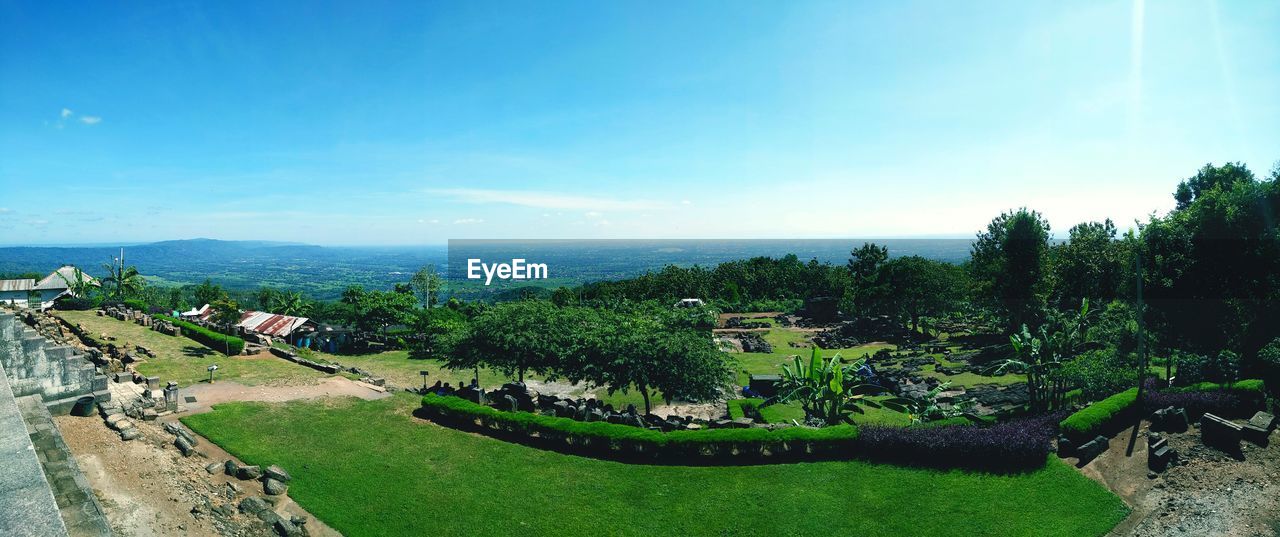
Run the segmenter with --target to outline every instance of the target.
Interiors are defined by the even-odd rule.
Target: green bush
[[[180,328],[183,335],[201,343],[214,350],[225,353],[230,356],[240,355],[245,346],[245,342],[240,338],[216,332],[195,324],[168,316],[156,314],[155,318],[167,320]]]
[[[746,417],[753,418],[759,414],[759,408],[764,403],[763,399],[755,398],[747,398],[745,399],[735,399],[727,401],[728,412],[730,419],[738,419]]]
[[[1069,416],[1060,423],[1060,428],[1063,433],[1073,440],[1080,441],[1086,440],[1099,434],[1105,434],[1121,420],[1131,414],[1137,400],[1138,388],[1131,388],[1090,405],[1079,411]]]
[[[1173,388],[1168,391],[1177,392],[1194,392],[1225,391],[1238,392],[1248,394],[1261,394],[1264,390],[1264,381],[1260,379],[1247,379],[1228,384],[1212,382],[1202,382],[1188,386]]]
[[[504,412],[457,397],[428,394],[422,400],[423,409],[434,419],[459,425],[495,430],[528,439],[536,434],[538,440],[578,451],[611,453],[652,458],[686,459],[690,457],[713,457],[736,453],[761,454],[766,448],[772,453],[787,451],[817,456],[842,454],[852,456],[859,433],[857,427],[846,425],[819,429],[794,427],[772,430],[764,428],[735,428],[673,431],[667,433],[650,429],[604,422],[586,422],[525,412]]]
[[[122,302],[126,307],[138,311],[147,311],[148,308],[146,303],[139,299],[127,299]]]

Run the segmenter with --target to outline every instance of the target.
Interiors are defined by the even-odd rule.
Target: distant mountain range
[[[389,289],[396,283],[407,282],[422,266],[435,265],[443,272],[451,256],[446,246],[356,247],[327,247],[295,243],[190,239],[124,246],[125,264],[134,266],[154,284],[194,284],[207,278],[229,289],[254,289],[265,286],[302,291],[316,298],[335,299],[347,285],[358,284],[373,289]],[[850,250],[868,241],[888,246],[891,256],[915,255],[957,263],[969,257],[970,239],[865,239],[730,240],[506,241],[477,248],[476,241],[454,241],[452,256],[456,261],[474,251],[484,251],[486,256],[510,254],[552,264],[553,280],[546,285],[573,285],[597,280],[629,277],[670,264],[713,266],[721,262],[758,256],[796,255],[801,259],[843,264],[848,258]],[[117,245],[67,247],[0,247],[0,274],[47,273],[64,264],[72,264],[97,277],[107,273],[101,265],[112,262],[121,252]]]

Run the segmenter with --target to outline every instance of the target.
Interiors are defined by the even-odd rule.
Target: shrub
[[[1137,388],[1131,388],[1090,405],[1068,417],[1060,423],[1061,431],[1073,441],[1085,441],[1094,436],[1109,433],[1114,426],[1130,415],[1137,398]]]
[[[96,307],[98,302],[90,298],[80,297],[66,295],[59,298],[55,301],[55,309],[67,311],[74,310],[88,310]]]
[[[1062,375],[1070,385],[1078,386],[1084,399],[1098,399],[1118,392],[1130,386],[1135,386],[1138,381],[1136,362],[1131,355],[1121,355],[1113,348],[1102,348],[1088,351],[1065,363],[1062,369]]]
[[[461,427],[486,429],[506,434],[517,439],[549,444],[553,447],[581,452],[626,458],[667,459],[689,462],[689,458],[714,458],[730,455],[762,456],[767,448],[770,454],[803,453],[826,457],[852,453],[853,444],[858,436],[858,429],[850,425],[818,429],[794,427],[773,430],[762,428],[688,430],[665,433],[656,430],[603,422],[586,422],[525,412],[504,412],[457,397],[429,394],[423,397],[423,409],[436,420]]]
[[[127,299],[122,302],[125,307],[138,311],[147,311],[147,304],[143,301],[139,299]]]
[[[755,398],[747,398],[745,399],[732,399],[727,402],[728,412],[730,419],[739,419],[745,417],[755,419],[759,414],[759,408],[764,403],[763,399]]]
[[[989,426],[967,425],[943,425],[931,427],[906,427],[870,426],[864,427],[859,439],[859,455],[877,461],[941,468],[964,468],[991,471],[1005,471],[1037,468],[1043,465],[1052,448],[1052,440],[1055,434],[1054,424],[1061,418],[1061,413],[1010,421]]]
[[[1251,379],[1228,384],[1222,384],[1205,382],[1190,386],[1159,391],[1149,389],[1145,403],[1146,411],[1152,411],[1171,406],[1185,408],[1190,418],[1194,420],[1206,413],[1211,413],[1225,417],[1241,417],[1261,407],[1265,398],[1263,380]]]
[[[237,355],[244,351],[245,343],[241,338],[220,333],[192,323],[164,315],[155,315],[155,317],[169,321],[180,328],[183,335],[201,343],[214,350],[225,353],[230,356]]]
[[[579,421],[524,412],[505,412],[456,397],[429,394],[422,399],[423,410],[435,421],[463,428],[480,429],[516,440],[582,453],[688,464],[699,460],[722,462],[730,456],[734,462],[754,462],[763,458],[801,460],[862,458],[870,460],[943,468],[963,468],[994,471],[1030,469],[1043,466],[1051,447],[1054,425],[1062,416],[1054,415],[987,426],[949,424],[906,428],[870,427],[869,437],[853,424],[811,429],[806,427],[687,430],[664,432],[625,425]]]

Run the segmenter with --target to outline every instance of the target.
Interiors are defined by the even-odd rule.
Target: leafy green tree
[[[563,338],[564,330],[556,321],[559,309],[547,301],[531,300],[498,304],[473,319],[447,359],[445,364],[452,369],[468,369],[480,366],[495,368],[523,383],[526,372],[531,372],[553,378],[561,369],[561,357],[565,346]]]
[[[1036,411],[1053,409],[1063,404],[1062,396],[1066,387],[1066,379],[1061,373],[1064,361],[1077,355],[1088,336],[1089,302],[1084,300],[1078,313],[1068,315],[1056,314],[1033,333],[1024,325],[1019,333],[1009,336],[1014,355],[999,363],[995,369],[997,373],[1010,371],[1027,374],[1029,406]]]
[[[881,269],[888,261],[888,248],[871,243],[865,243],[860,247],[852,250],[850,259],[845,266],[849,276],[848,294],[843,302],[845,307],[849,308],[849,312],[864,316],[884,313],[884,302],[890,291],[881,277]]]
[[[1024,325],[1037,326],[1042,316],[1045,300],[1044,276],[1048,257],[1050,225],[1038,213],[1024,208],[1016,211],[1004,213],[992,220],[985,232],[979,234],[971,250],[970,269],[979,296],[1000,311],[1006,323],[1008,333],[1015,333]]]
[[[1239,353],[1244,375],[1260,374],[1259,350],[1280,334],[1280,170],[1274,171],[1268,179],[1259,181],[1241,164],[1229,164],[1219,167],[1207,166],[1183,183],[1190,196],[1179,199],[1179,207],[1163,217],[1154,217],[1142,228],[1141,243],[1144,265],[1148,324],[1160,333],[1163,348],[1182,349],[1213,357],[1225,348]]]
[[[110,290],[110,296],[116,300],[124,300],[140,293],[146,283],[134,265],[126,267],[118,263],[103,263],[103,267],[109,274],[101,280],[105,288]]]
[[[88,277],[78,268],[74,268],[72,276],[69,278],[61,272],[55,272],[63,281],[72,295],[79,298],[86,298],[90,297],[96,287],[92,278]]]
[[[938,316],[954,310],[964,296],[966,286],[963,271],[954,265],[917,256],[906,256],[887,261],[879,269],[879,278],[888,290],[882,300],[892,314],[910,321],[913,331],[920,331],[922,316]]]
[[[197,305],[202,306],[206,304],[210,304],[222,298],[226,297],[226,292],[218,285],[211,283],[210,279],[206,278],[202,283],[196,286],[193,290],[193,296]]]
[[[1133,254],[1136,238],[1129,234],[1123,239],[1117,239],[1117,230],[1112,220],[1108,219],[1103,222],[1091,222],[1079,224],[1070,229],[1068,240],[1053,247],[1051,251],[1052,298],[1055,306],[1062,309],[1074,308],[1083,299],[1088,299],[1098,304],[1104,304],[1122,296],[1131,296],[1133,269]]]
[[[424,308],[433,308],[439,301],[439,292],[443,282],[442,276],[438,273],[434,265],[427,265],[416,272],[411,280],[411,284],[413,291],[417,296],[419,301]]]
[[[665,400],[705,401],[721,397],[733,378],[733,359],[721,351],[709,333],[702,330],[670,324],[659,316],[606,311],[599,312],[599,321],[586,319],[588,330],[575,339],[573,358],[566,360],[562,373],[572,381],[584,380],[596,385],[606,386],[610,394],[620,391],[627,394],[632,387],[642,394],[646,413],[652,410],[651,389],[661,392]]]
[[[210,306],[214,313],[212,317],[213,322],[228,328],[232,327],[239,323],[241,316],[241,311],[238,303],[227,298],[222,298],[214,301]]]
[[[847,364],[837,355],[828,360],[824,360],[818,347],[814,346],[807,364],[798,356],[793,356],[793,364],[784,364],[778,390],[780,402],[799,402],[806,416],[806,423],[827,426],[853,422],[852,413],[865,413],[863,406],[878,408],[883,405],[869,397],[884,392],[883,388],[864,382],[858,371],[865,363],[865,357],[855,360]],[[896,409],[903,408],[909,401],[895,399]]]

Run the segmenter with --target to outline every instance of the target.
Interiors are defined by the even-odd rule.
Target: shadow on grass
[[[196,358],[201,358],[221,354],[207,347],[184,346],[182,352],[184,356]]]

